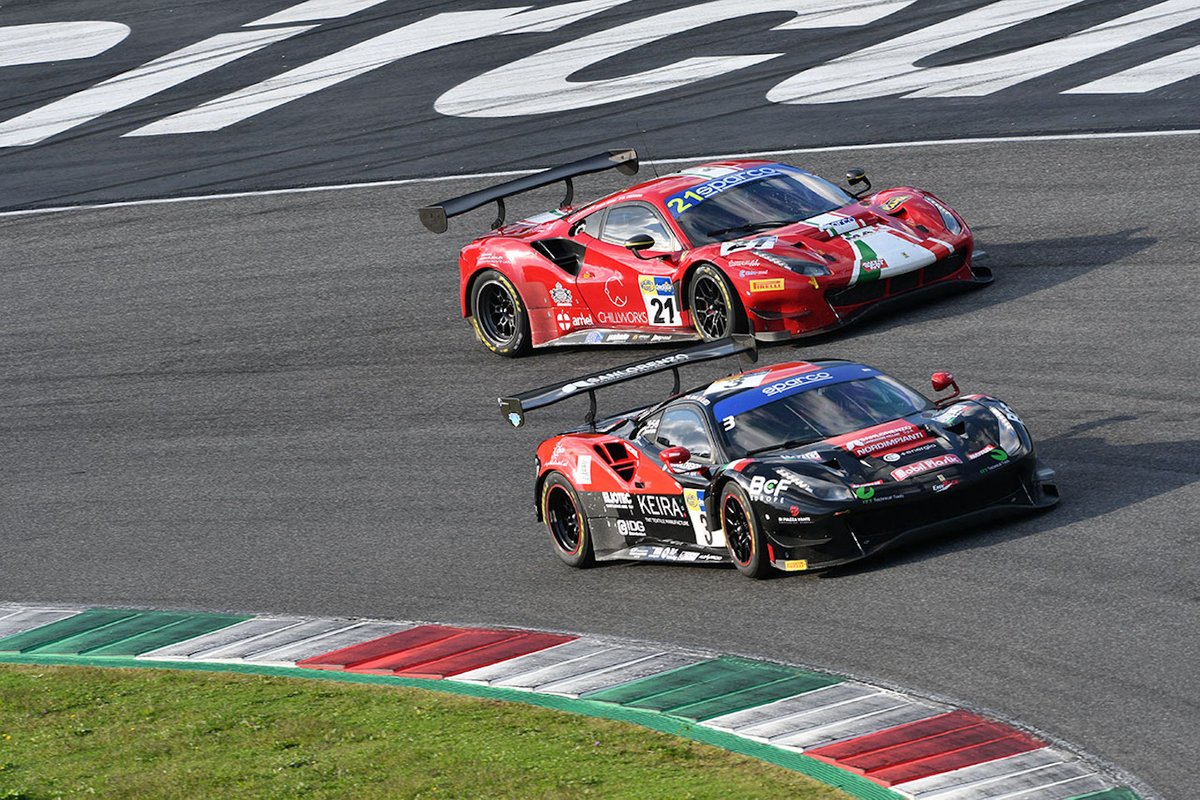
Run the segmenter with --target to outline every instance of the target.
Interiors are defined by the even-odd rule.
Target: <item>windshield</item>
[[[820,178],[784,165],[773,165],[748,169],[692,187],[667,199],[667,207],[693,246],[740,238],[756,231],[773,228],[812,217],[851,203],[853,199],[836,186]]]
[[[719,418],[731,458],[735,458],[783,446],[799,446],[897,419],[926,409],[931,405],[925,397],[887,377],[877,373],[872,377],[819,385],[792,387],[777,394],[777,399],[764,398],[764,403],[739,412],[739,408],[754,404],[745,402],[723,409],[722,406],[745,395],[759,395],[760,389],[750,390],[717,404],[716,413],[735,412]],[[831,381],[837,381],[839,368],[814,375],[832,375]]]

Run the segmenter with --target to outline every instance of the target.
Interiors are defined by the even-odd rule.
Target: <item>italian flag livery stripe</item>
[[[641,724],[745,753],[801,771],[864,800],[1002,798],[1049,800],[1137,800],[1138,794],[1066,750],[1008,724],[857,681],[774,662],[561,633],[372,620],[152,611],[129,609],[0,606],[0,662],[221,669],[276,674],[282,669],[308,676],[385,682],[530,703]]]

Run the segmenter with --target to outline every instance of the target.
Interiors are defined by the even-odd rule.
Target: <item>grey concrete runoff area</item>
[[[510,362],[483,350],[458,314],[456,247],[490,220],[487,209],[455,221],[441,238],[420,227],[416,207],[490,183],[483,180],[0,217],[0,384],[4,453],[0,464],[0,600],[401,618],[561,629],[652,639],[819,666],[1017,719],[1126,769],[1162,797],[1186,798],[1200,779],[1200,572],[1197,363],[1195,198],[1200,194],[1196,136],[887,148],[796,157],[792,161],[835,177],[854,164],[867,167],[876,186],[911,184],[935,190],[969,220],[997,275],[995,285],[887,317],[824,340],[767,348],[766,363],[820,355],[863,359],[923,388],[932,370],[951,369],[965,391],[997,394],[1022,414],[1060,477],[1063,504],[1047,514],[918,542],[852,568],[754,583],[725,568],[618,565],[580,572],[561,566],[532,516],[532,451],[538,440],[582,419],[585,400],[546,409],[515,431],[498,414],[495,397],[662,351],[565,348]],[[660,375],[600,401],[602,410],[662,396],[671,380]],[[557,188],[512,201],[514,217],[556,202]],[[581,180],[581,197],[623,185],[615,173]],[[691,368],[683,378],[697,384],[713,374],[711,366]]]

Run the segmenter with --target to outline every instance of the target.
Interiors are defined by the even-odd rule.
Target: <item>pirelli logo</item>
[[[750,291],[754,293],[772,291],[780,291],[784,289],[784,279],[779,278],[775,279],[763,279],[751,280],[749,283]]]

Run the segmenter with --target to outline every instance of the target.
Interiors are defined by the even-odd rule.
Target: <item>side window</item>
[[[605,209],[600,210],[590,214],[574,223],[572,227],[572,235],[577,235],[581,233],[586,234],[594,238],[598,237],[602,224],[605,213]]]
[[[637,203],[627,203],[609,207],[601,239],[612,244],[622,245],[630,238],[638,234],[650,234],[654,239],[654,244],[651,249],[655,251],[673,251],[677,249],[673,237],[666,226],[654,211],[647,206]]]
[[[663,413],[654,438],[654,445],[663,448],[678,446],[686,447],[691,453],[694,461],[711,462],[713,457],[713,447],[700,412],[686,405],[668,409]]]
[[[637,433],[637,437],[648,444],[653,445],[662,419],[662,412],[653,415],[642,422]]]

